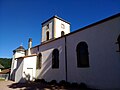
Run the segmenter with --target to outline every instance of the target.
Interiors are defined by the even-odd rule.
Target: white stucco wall
[[[38,54],[39,52],[39,46],[38,46],[31,48],[31,54]]]
[[[65,35],[66,34],[70,33],[70,24],[69,24],[64,21],[57,18],[54,18],[44,24],[42,26],[42,41],[41,39],[42,42],[46,41],[46,32],[49,31],[49,39],[51,39],[61,37],[61,31],[64,31]],[[61,28],[61,24],[63,24],[65,28],[63,28],[65,29]],[[49,26],[48,30],[47,28],[46,30],[48,24]]]
[[[62,38],[57,40],[56,40],[40,46],[39,49],[39,51],[42,55],[42,67],[41,69],[37,69],[37,73],[36,77],[39,79],[43,79],[42,78],[46,80],[47,81],[55,80],[59,81],[61,80],[65,80],[65,50],[64,46],[65,42],[64,43],[64,38]],[[57,48],[59,51],[59,68],[57,69],[53,69],[52,66],[52,51]]]
[[[36,75],[36,55],[32,55],[34,56],[31,56],[20,58],[17,59],[17,66],[14,72],[15,72],[15,82],[17,82],[24,83],[27,79],[28,81],[28,75],[30,75],[29,81],[30,79],[31,81],[35,79]]]
[[[32,56],[28,57],[25,57],[24,59],[23,72],[22,74],[23,78],[29,79],[27,77],[27,75],[30,75],[30,80],[34,80],[36,76],[36,62],[37,56]]]
[[[19,57],[25,56],[25,52],[21,51],[17,52],[15,52],[14,57],[14,58],[18,58]]]
[[[61,31],[64,31],[65,35],[69,33],[70,33],[70,24],[67,23],[59,19],[55,18],[54,21],[55,19],[55,25],[54,29],[55,27],[54,36],[56,38],[61,37]],[[61,24],[63,24],[65,28],[63,29],[61,26]]]
[[[13,80],[15,80],[15,70],[17,67],[17,59],[15,59],[21,57],[25,56],[25,52],[23,51],[18,51],[14,53],[13,56],[12,60],[11,69],[10,78]]]
[[[120,66],[120,53],[115,51],[119,50],[118,49],[118,45],[115,44],[120,33],[120,18],[115,18],[111,20],[105,22],[91,27],[79,32],[71,34],[72,35],[67,36],[67,48],[68,68],[68,81],[71,82],[83,82],[91,86],[104,89],[107,88],[120,88],[120,70],[119,72]],[[89,55],[89,59],[90,67],[88,68],[77,68],[77,61],[76,48],[78,43],[82,41],[85,41],[88,45]]]
[[[46,32],[49,31],[49,39],[52,39],[53,37],[53,32],[54,34],[53,30],[54,31],[53,23],[54,25],[54,20],[52,19],[46,23],[42,26],[42,41],[41,39],[42,42],[46,41]],[[48,30],[47,28],[46,30],[48,24],[49,26]]]
[[[15,82],[24,82],[24,80],[22,76],[23,70],[23,65],[24,61],[23,63],[23,58],[19,58],[18,60],[17,58],[17,66],[15,70]]]

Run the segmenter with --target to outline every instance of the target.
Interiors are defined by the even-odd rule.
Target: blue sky
[[[12,58],[12,51],[21,45],[22,44],[27,50],[28,43],[28,39],[31,38],[33,39],[33,46],[40,44],[41,40],[41,23],[46,20],[53,16],[53,15],[57,15],[62,18],[66,20],[71,23],[71,32],[88,25],[103,19],[118,13],[120,13],[120,0],[0,0],[0,57]]]

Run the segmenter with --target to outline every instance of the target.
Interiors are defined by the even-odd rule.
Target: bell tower
[[[41,42],[43,43],[56,38],[63,36],[69,33],[70,33],[70,23],[55,15],[56,16],[54,16],[42,23],[42,38]]]

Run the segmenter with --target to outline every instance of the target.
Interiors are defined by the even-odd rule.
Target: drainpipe
[[[66,35],[65,38],[65,66],[66,78],[66,83],[68,81],[67,72],[67,50],[66,39]]]

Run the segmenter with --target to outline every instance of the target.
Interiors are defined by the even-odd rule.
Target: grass
[[[0,81],[5,81],[5,79],[1,78],[0,77]]]

